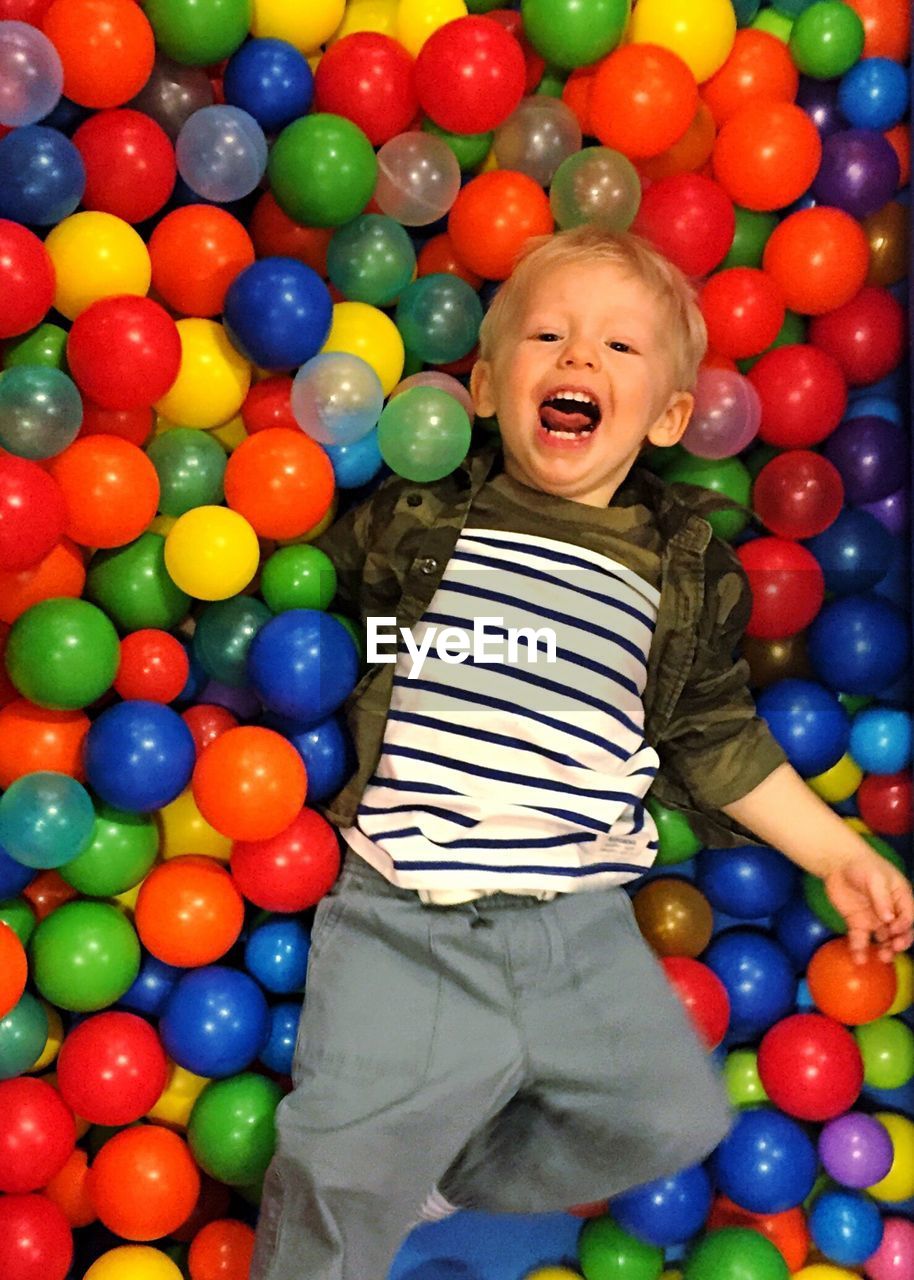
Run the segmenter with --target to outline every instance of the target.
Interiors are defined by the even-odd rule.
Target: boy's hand
[[[853,854],[823,876],[827,897],[848,923],[848,942],[855,961],[863,964],[871,937],[875,936],[880,960],[891,962],[895,954],[908,949],[914,944],[914,895],[909,880],[891,864],[870,848]]]

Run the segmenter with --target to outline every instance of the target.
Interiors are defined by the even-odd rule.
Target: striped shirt
[[[630,563],[660,565],[655,546],[625,554],[624,511],[591,508],[533,490],[503,474],[484,486],[427,610],[411,634],[414,647],[434,640],[421,664],[398,640],[393,690],[380,759],[363,795],[354,825],[340,831],[349,846],[392,882],[432,901],[457,901],[492,892],[534,893],[538,897],[615,885],[640,876],[656,857],[658,832],[643,802],[660,762],[644,737],[643,689],[660,592]],[[587,536],[568,520],[589,523],[597,532]],[[472,651],[474,628],[489,648]]]

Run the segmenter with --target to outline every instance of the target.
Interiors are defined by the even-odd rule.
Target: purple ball
[[[870,513],[878,520],[895,536],[905,533],[909,525],[910,511],[910,501],[907,486],[872,503],[859,504],[859,509]]]
[[[839,80],[822,81],[801,75],[796,103],[811,119],[823,139],[847,127],[847,122],[838,105]]]
[[[819,1156],[827,1174],[843,1186],[858,1189],[866,1188],[881,1180],[888,1172],[894,1159],[894,1147],[888,1131],[876,1118],[860,1112],[849,1112],[828,1122],[821,1131],[818,1144]]]
[[[900,176],[899,160],[894,148],[879,131],[865,129],[849,129],[834,133],[824,139],[821,163],[811,190],[818,203],[840,208],[856,218],[863,218],[882,208],[896,194]]]
[[[898,479],[908,474],[908,452],[905,434],[899,426],[885,419],[873,416],[846,419],[826,440],[823,454],[838,470],[843,480],[847,500],[854,505],[874,502],[886,498],[898,489]]]

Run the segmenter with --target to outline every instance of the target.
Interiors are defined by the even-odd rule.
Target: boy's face
[[[662,447],[677,443],[687,426],[694,399],[689,393],[670,389],[671,373],[663,330],[664,309],[644,283],[605,261],[551,266],[527,289],[512,323],[490,361],[477,361],[470,383],[477,414],[498,417],[507,473],[532,487],[595,506],[606,506],[647,440]]]

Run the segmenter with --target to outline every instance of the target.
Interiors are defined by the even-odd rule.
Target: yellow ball
[[[185,427],[207,429],[222,426],[238,413],[249,389],[251,377],[251,365],[231,344],[222,325],[215,321],[201,318],[185,318],[177,322],[181,345],[181,360],[178,376],[171,388],[155,406],[158,413],[171,422]]]
[[[813,1264],[793,1273],[793,1280],[858,1280],[859,1273],[849,1271],[843,1268],[827,1264]]]
[[[186,1129],[192,1110],[197,1099],[210,1080],[194,1074],[174,1063],[171,1063],[169,1077],[165,1088],[154,1106],[146,1113],[149,1118],[179,1129]]]
[[[160,832],[162,857],[166,860],[191,853],[210,857],[226,863],[231,856],[232,840],[218,832],[204,819],[197,806],[191,788],[187,788],[173,801],[158,811],[157,820]]]
[[[135,912],[137,902],[140,890],[144,881],[141,880],[138,884],[112,897],[110,901],[124,911],[125,914],[132,918]]]
[[[56,1058],[63,1042],[64,1034],[62,1019],[59,1011],[43,999],[41,1002],[45,1010],[48,1021],[48,1034],[44,1048],[39,1056],[29,1069],[30,1072],[39,1072],[47,1068]]]
[[[181,1271],[175,1263],[159,1250],[143,1245],[127,1245],[110,1250],[95,1261],[85,1273],[84,1280],[183,1280]]]
[[[541,1268],[527,1274],[522,1280],[581,1280],[580,1273],[560,1266],[558,1267],[551,1267]]]
[[[146,296],[151,282],[151,263],[147,247],[139,234],[129,223],[109,213],[86,211],[71,215],[52,229],[44,242],[54,267],[55,281],[54,307],[70,320],[74,319],[90,304],[101,299],[122,294]]]
[[[252,35],[259,38],[271,37],[286,41],[305,53],[315,50],[332,36],[342,21],[346,5],[344,0],[306,0],[295,4],[289,0],[253,0]]]
[[[892,1140],[894,1151],[893,1162],[888,1174],[879,1182],[867,1188],[867,1194],[881,1201],[894,1202],[906,1200],[914,1195],[914,1122],[899,1113],[878,1112],[874,1115],[887,1129]]]
[[[405,362],[405,351],[402,338],[394,322],[380,309],[362,302],[349,301],[334,304],[331,330],[322,352],[346,352],[359,356],[373,368],[382,384],[384,395],[388,396],[400,380]]]
[[[451,21],[467,16],[468,11],[464,0],[400,0],[397,12],[396,38],[403,44],[411,55],[415,57],[427,39],[442,26]]]
[[[240,414],[233,417],[227,422],[218,427],[211,429],[210,434],[230,453],[249,437]]]
[[[910,954],[900,953],[894,957],[894,962],[897,980],[897,993],[892,1005],[887,1012],[887,1016],[901,1013],[907,1010],[914,1001],[914,960]]]
[[[164,553],[166,570],[178,588],[197,599],[213,601],[226,599],[241,592],[255,576],[259,562],[259,543],[253,528],[241,515],[225,507],[209,505],[195,508],[180,516],[165,541]]]
[[[851,797],[857,790],[863,778],[863,771],[849,754],[845,754],[828,770],[807,780],[809,786],[825,801],[830,804],[840,803]]]
[[[726,61],[733,47],[736,31],[736,17],[731,0],[638,0],[628,31],[630,42],[655,44],[673,51],[689,66],[699,84],[711,77]]]
[[[347,6],[343,21],[334,33],[329,43],[334,43],[348,35],[360,32],[378,33],[394,38],[397,34],[397,20],[398,0],[352,0]]]

